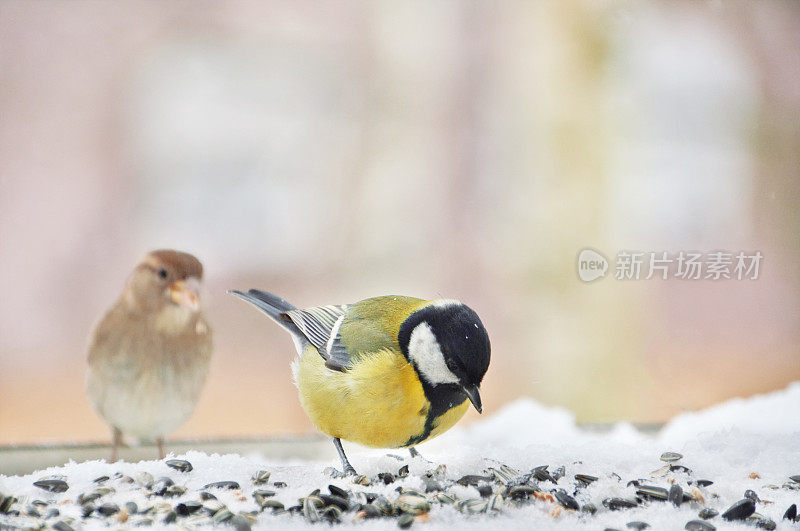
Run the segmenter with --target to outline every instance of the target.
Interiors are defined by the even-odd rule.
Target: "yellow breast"
[[[296,375],[302,405],[314,424],[325,434],[370,447],[384,448],[405,446],[409,440],[424,433],[430,405],[426,397],[416,372],[400,353],[389,350],[383,350],[364,356],[347,372],[332,371],[324,366],[324,361],[315,348],[309,347],[303,353],[298,364]],[[429,438],[442,433],[454,425],[465,413],[470,403],[466,401],[433,420]]]

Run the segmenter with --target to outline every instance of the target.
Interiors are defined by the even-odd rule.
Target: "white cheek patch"
[[[409,358],[416,366],[420,374],[431,384],[459,383],[458,378],[450,371],[445,362],[443,354],[432,330],[427,323],[423,322],[414,328],[410,336],[408,348]]]

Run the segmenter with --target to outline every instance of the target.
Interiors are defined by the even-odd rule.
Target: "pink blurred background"
[[[301,305],[352,302],[378,293],[461,298],[480,313],[493,341],[493,360],[483,388],[486,415],[520,395],[568,407],[583,421],[663,421],[678,412],[779,387],[800,377],[800,5],[792,2],[399,2],[1,1],[0,12],[0,443],[106,439],[106,428],[91,410],[83,394],[85,350],[91,327],[115,299],[135,262],[151,248],[174,247],[197,254],[207,269],[205,304],[217,338],[211,375],[196,413],[175,437],[263,435],[314,431],[301,409],[290,376],[291,340],[278,328],[224,291],[259,286]],[[603,280],[584,285],[575,274],[575,255],[586,246],[614,257],[618,251],[760,250],[764,256],[758,281]]]

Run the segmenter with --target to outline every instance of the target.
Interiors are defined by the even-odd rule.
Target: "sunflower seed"
[[[68,484],[64,481],[59,479],[45,479],[34,482],[33,485],[39,488],[49,492],[57,493],[61,493],[65,492],[69,488]]]
[[[234,516],[232,512],[226,507],[218,511],[214,514],[212,518],[213,522],[218,524],[226,522],[230,520]]]
[[[663,453],[660,457],[661,461],[669,463],[677,461],[683,458],[683,454],[668,451]]]
[[[186,502],[180,503],[175,506],[175,510],[179,516],[183,517],[188,516],[200,510],[203,506],[200,502],[194,501],[188,501]]]
[[[576,474],[575,479],[584,485],[588,485],[595,481],[596,481],[600,478],[597,477],[583,474]]]
[[[319,521],[320,517],[319,511],[312,496],[309,496],[304,499],[302,506],[302,512],[304,517],[311,523],[315,523]]]
[[[536,487],[528,485],[516,485],[518,486],[511,487],[508,491],[508,497],[514,500],[526,500],[530,498],[530,497],[540,490]]]
[[[232,481],[220,481],[218,482],[210,483],[202,487],[204,489],[215,488],[232,490],[235,489],[239,489],[240,487],[239,483]]]
[[[371,503],[371,505],[375,506],[379,511],[381,515],[389,516],[394,513],[394,507],[390,501],[386,497],[382,496],[377,496]]]
[[[266,484],[269,480],[270,476],[270,472],[265,470],[260,470],[253,474],[252,479],[253,483],[257,485]]]
[[[269,508],[273,509],[273,512],[277,510],[284,510],[284,504],[277,500],[269,498],[271,499],[266,499],[259,503],[259,504],[263,510]]]
[[[692,520],[687,522],[684,529],[691,531],[716,531],[716,527],[709,523],[701,520]]]
[[[456,509],[460,512],[467,514],[476,514],[480,513],[485,512],[488,506],[487,501],[479,498],[474,498],[470,499],[462,500],[455,504]]]
[[[164,462],[169,467],[174,469],[180,472],[189,472],[193,470],[191,463],[185,460],[171,459]]]
[[[713,484],[713,481],[708,480],[704,479],[697,480],[697,485],[701,487],[705,487],[709,486]]]
[[[698,514],[699,517],[705,520],[713,518],[719,514],[718,511],[712,508],[703,508]]]
[[[402,494],[397,500],[396,505],[400,511],[416,515],[417,514],[427,513],[430,509],[430,504],[424,496],[413,494]]]
[[[109,476],[105,476],[105,475],[94,479],[93,482],[96,483],[100,484],[105,482],[109,480],[110,479]]]
[[[592,503],[587,503],[582,506],[580,510],[585,513],[591,514],[595,514],[597,510],[596,506]]]
[[[647,485],[639,485],[635,490],[636,495],[642,497],[646,499],[655,500],[665,501],[669,499],[669,492],[665,488]]]
[[[579,506],[576,500],[562,489],[560,489],[553,492],[556,499],[560,505],[567,509],[578,510]]]
[[[754,502],[759,502],[761,501],[755,491],[749,489],[745,491],[744,496],[746,498],[750,499]]]
[[[677,507],[683,503],[684,499],[684,495],[682,487],[676,483],[672,485],[669,491],[668,499],[671,503]]]
[[[721,516],[725,519],[730,521],[735,520],[743,520],[749,516],[752,515],[755,510],[755,504],[752,499],[744,498],[731,505]]]
[[[97,508],[97,512],[105,516],[110,516],[119,512],[119,506],[114,503],[104,503]]]
[[[610,510],[618,510],[620,509],[637,507],[639,505],[634,501],[631,500],[615,497],[603,499],[603,505]]]
[[[326,507],[320,511],[320,515],[322,519],[333,523],[337,523],[341,521],[341,516],[343,512],[338,506],[332,505]]]
[[[487,503],[486,512],[496,511],[502,511],[505,504],[501,495],[495,495],[490,497]]]
[[[627,527],[631,529],[641,530],[651,527],[648,523],[640,521],[634,521],[626,523],[626,527]]]
[[[792,521],[797,521],[797,508],[796,504],[793,504],[788,507],[782,518],[785,519]]]
[[[464,486],[476,486],[482,483],[490,482],[494,480],[493,476],[467,475],[465,475],[455,482]]]
[[[440,503],[450,505],[456,503],[456,498],[449,494],[442,492],[440,492],[434,495],[434,500]]]
[[[413,514],[407,513],[403,513],[398,520],[398,526],[402,529],[406,529],[410,527],[413,523],[415,518]]]

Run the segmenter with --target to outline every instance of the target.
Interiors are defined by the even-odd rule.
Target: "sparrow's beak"
[[[481,398],[479,393],[479,389],[477,385],[467,385],[462,388],[464,393],[465,393],[478,413],[482,413],[482,407]]]
[[[195,277],[191,277],[185,280],[180,280],[172,282],[168,287],[169,294],[172,301],[180,306],[196,311],[199,309],[199,293],[200,287],[199,282]]]

